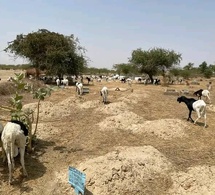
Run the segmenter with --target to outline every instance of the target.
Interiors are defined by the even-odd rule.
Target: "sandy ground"
[[[28,179],[23,177],[19,159],[15,157],[16,167],[14,174],[15,181],[12,186],[8,186],[8,169],[6,164],[0,162],[0,194],[4,195],[8,194],[15,195],[21,194],[48,195],[75,194],[73,189],[68,183],[68,167],[73,166],[86,174],[86,195],[141,195],[145,194],[154,195],[192,194],[198,195],[215,193],[214,177],[215,173],[215,123],[214,119],[215,111],[215,92],[211,90],[212,105],[207,104],[207,128],[203,128],[203,119],[199,119],[197,126],[187,121],[188,111],[184,103],[178,104],[176,95],[164,95],[165,87],[132,83],[133,92],[127,84],[116,82],[96,82],[89,86],[90,92],[80,97],[75,92],[75,88],[72,86],[54,91],[51,96],[41,103],[40,116],[37,135],[37,140],[34,144],[34,152],[25,156],[26,166],[29,175]],[[184,85],[172,85],[168,88],[179,90],[188,89],[193,91],[206,87],[208,80],[202,80],[200,84],[188,87]],[[108,96],[109,104],[103,105],[99,91],[104,85],[111,89]],[[28,96],[25,100],[25,108],[30,108],[34,110],[36,105],[35,101]],[[117,86],[122,91],[114,91]],[[2,104],[7,102],[4,96]],[[1,111],[1,117],[7,116]],[[193,113],[193,118],[196,119],[196,113]],[[0,70],[0,78],[2,74]]]

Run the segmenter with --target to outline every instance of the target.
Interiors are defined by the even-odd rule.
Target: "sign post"
[[[69,183],[74,187],[75,191],[76,194],[78,195],[80,193],[83,195],[84,195],[85,188],[86,174],[83,173],[73,167],[70,167],[69,165]]]

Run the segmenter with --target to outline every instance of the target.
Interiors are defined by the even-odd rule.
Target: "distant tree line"
[[[16,70],[21,69],[19,70],[24,70],[32,66],[29,64],[24,64],[12,65],[14,64],[8,65],[4,64],[0,64],[0,69],[5,70],[10,70],[11,69]]]
[[[111,69],[103,68],[87,67],[85,67],[82,71],[81,73],[83,74],[96,75],[105,75],[116,74],[116,71]],[[11,64],[11,65],[4,64],[0,64],[0,70],[25,70],[32,67],[32,65],[30,64],[21,64],[15,65]]]

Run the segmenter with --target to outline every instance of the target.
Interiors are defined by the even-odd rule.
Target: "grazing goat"
[[[203,115],[204,117],[204,127],[206,127],[206,103],[202,100],[197,100],[193,98],[187,98],[184,96],[180,96],[182,97],[178,97],[177,100],[179,103],[184,102],[187,106],[189,110],[189,115],[187,120],[188,122],[190,118],[192,122],[194,122],[195,125],[197,121],[197,120],[201,118]],[[194,121],[191,116],[192,111],[196,111],[198,116],[196,120]]]
[[[154,85],[159,85],[160,83],[160,79],[154,79],[153,82]]]
[[[140,82],[142,81],[142,78],[138,78],[137,81]]]
[[[83,93],[83,84],[79,82],[76,82],[76,93],[77,91],[79,95],[82,95]]]
[[[12,171],[13,171],[15,166],[14,159],[18,154],[18,149],[19,147],[20,155],[20,160],[23,170],[24,175],[27,176],[27,172],[25,168],[24,159],[25,149],[26,141],[26,137],[28,134],[28,130],[25,125],[21,122],[16,120],[12,120],[6,124],[2,132],[1,138],[4,151],[5,151],[8,163],[9,173],[9,183],[13,182],[12,181]]]
[[[59,88],[60,85],[60,81],[61,82],[59,78],[57,78],[56,80],[56,84]]]
[[[126,83],[126,78],[122,78],[119,80],[123,83]]]
[[[207,90],[205,90],[201,89],[197,91],[192,94],[195,95],[199,98],[197,99],[201,99],[202,96],[207,98],[209,101],[210,104],[211,102],[210,98],[209,95],[210,97],[210,92]]]
[[[88,84],[91,82],[93,82],[93,79],[89,77],[86,77],[86,78],[88,82]]]
[[[103,98],[103,103],[106,104],[107,103],[108,89],[108,88],[104,86],[101,90],[100,93]]]
[[[68,86],[69,84],[69,82],[67,78],[63,78],[65,79],[61,80],[61,82],[64,86]]]

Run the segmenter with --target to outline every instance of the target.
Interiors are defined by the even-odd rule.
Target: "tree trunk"
[[[167,79],[167,77],[164,70],[162,71],[163,81],[162,86],[168,86]]]
[[[152,84],[153,84],[154,78],[153,80],[153,75],[149,74],[148,73],[149,79],[150,79]]]

